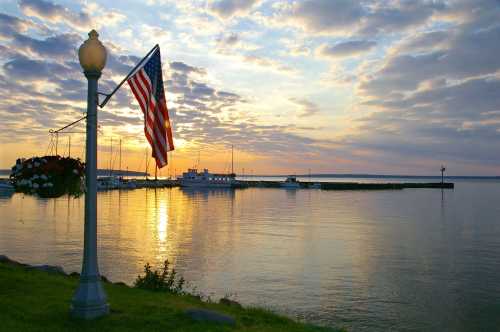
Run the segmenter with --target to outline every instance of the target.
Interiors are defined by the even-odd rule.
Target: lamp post
[[[85,202],[84,244],[82,270],[79,285],[72,300],[71,310],[72,316],[86,319],[93,319],[108,314],[109,308],[104,290],[101,284],[97,258],[97,107],[98,103],[97,88],[98,80],[106,62],[106,50],[98,38],[98,33],[94,29],[88,34],[89,38],[79,47],[79,60],[88,81],[88,94],[86,134],[86,160],[85,181],[86,185]]]

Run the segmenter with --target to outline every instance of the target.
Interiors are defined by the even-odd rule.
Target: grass
[[[72,318],[69,312],[70,301],[78,283],[78,278],[32,270],[9,263],[0,263],[0,331],[176,331],[257,331],[261,332],[288,331],[332,332],[336,330],[303,324],[262,309],[250,308],[240,308],[219,304],[202,302],[197,297],[186,295],[175,295],[148,291],[110,283],[103,283],[107,294],[111,310],[110,315],[91,321],[85,321]],[[230,315],[237,321],[235,327],[213,323],[192,321],[183,311],[192,308],[203,308]]]

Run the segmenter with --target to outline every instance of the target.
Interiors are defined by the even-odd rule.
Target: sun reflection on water
[[[164,247],[167,238],[168,224],[168,207],[167,202],[164,198],[159,201],[158,212],[158,224],[157,231],[159,243],[160,246]]]

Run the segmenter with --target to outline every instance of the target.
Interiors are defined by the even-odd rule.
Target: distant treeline
[[[97,175],[100,176],[107,176],[111,174],[117,176],[142,176],[151,175],[148,173],[136,171],[118,170],[112,170],[110,174],[110,169],[98,169],[97,171]],[[0,169],[0,176],[9,176],[12,170],[8,169]]]
[[[441,175],[391,175],[369,174],[298,174],[295,176],[299,177],[330,178],[365,178],[388,179],[441,179]],[[445,179],[465,179],[488,180],[500,180],[500,176],[448,176],[445,174]],[[253,175],[253,177],[286,177],[290,175],[288,174],[286,175]],[[245,175],[250,177],[252,175]]]

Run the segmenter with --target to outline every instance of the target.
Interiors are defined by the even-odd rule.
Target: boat
[[[296,176],[292,175],[291,175],[287,177],[285,181],[280,184],[281,187],[288,189],[298,189],[300,188],[300,184],[297,180]]]
[[[15,191],[15,188],[11,183],[2,181],[0,183],[0,197],[9,197],[13,195]]]
[[[7,182],[0,182],[0,190],[5,191],[14,191],[15,189],[15,187],[11,184]]]
[[[231,146],[231,173],[227,174],[219,174],[211,173],[205,168],[202,172],[198,172],[196,166],[188,169],[188,171],[183,173],[181,177],[178,177],[178,181],[181,187],[200,188],[239,188],[243,187],[242,183],[236,180],[236,175],[234,172],[234,148],[235,147]],[[200,156],[198,152],[198,160],[197,165],[201,164],[199,160]]]
[[[236,177],[235,173],[225,174],[217,174],[209,173],[208,169],[204,169],[203,172],[198,172],[197,168],[191,168],[186,172],[184,172],[182,176],[178,178],[181,187],[211,188],[231,188],[237,184]]]
[[[120,187],[120,180],[118,177],[114,176],[105,176],[101,177],[97,177],[97,190],[109,190],[116,189]]]
[[[321,183],[310,183],[308,187],[310,189],[321,189]]]

